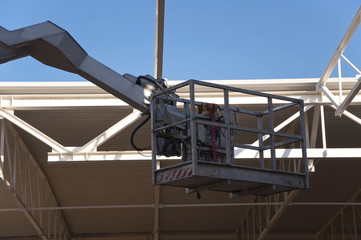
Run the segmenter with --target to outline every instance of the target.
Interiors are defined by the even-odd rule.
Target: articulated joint
[[[316,85],[316,92],[321,92],[324,87],[325,87],[325,83],[318,82]]]

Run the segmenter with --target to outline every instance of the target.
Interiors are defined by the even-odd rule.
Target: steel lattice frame
[[[3,94],[0,98],[0,114],[2,118],[0,132],[1,182],[12,195],[18,207],[17,209],[4,209],[0,211],[17,211],[21,210],[38,234],[43,239],[70,239],[71,231],[64,218],[61,211],[68,208],[76,209],[76,207],[59,205],[52,191],[51,186],[32,155],[20,137],[13,125],[17,126],[40,140],[52,148],[53,152],[49,153],[49,161],[88,161],[101,159],[108,160],[152,160],[130,152],[98,152],[96,148],[140,118],[140,113],[135,111],[101,134],[96,136],[83,146],[72,148],[62,145],[14,115],[13,111],[19,109],[39,109],[53,107],[66,107],[73,108],[97,106],[126,106],[125,103],[106,94],[70,94],[58,95],[55,100],[52,95],[37,94],[36,89],[32,95]],[[360,8],[336,51],[323,75],[319,81],[313,81],[318,90],[305,93],[298,93],[294,96],[286,91],[277,94],[304,99],[306,105],[305,112],[314,109],[312,125],[305,128],[309,133],[308,148],[309,166],[312,170],[314,166],[313,158],[321,159],[336,158],[361,158],[361,148],[327,148],[324,108],[331,107],[336,110],[336,115],[344,115],[361,126],[361,119],[346,110],[350,104],[361,105],[361,96],[357,93],[360,89],[360,78],[349,80],[341,77],[341,59],[345,60],[359,75],[361,72],[342,54],[360,22],[361,8]],[[239,239],[263,239],[271,229],[288,206],[297,205],[293,200],[297,192],[279,194],[264,198],[254,198],[254,201],[242,206],[250,206],[234,232],[234,236]],[[344,207],[319,231],[320,236],[326,239],[357,239],[357,230],[359,226],[361,217],[359,208],[360,194],[358,191],[347,203],[333,203]],[[161,78],[162,70],[163,35],[164,27],[164,0],[157,0],[157,7],[156,48],[155,75]],[[153,236],[157,240],[162,231],[159,227],[159,217],[161,213],[160,188],[155,193],[155,200],[153,205],[139,206],[130,207],[138,207],[154,208],[154,223]],[[281,149],[275,153],[281,155],[286,159],[283,166],[297,168],[300,156],[300,149]],[[335,96],[335,90],[330,90],[332,82],[329,76],[338,62],[339,82],[338,86],[339,100]],[[278,130],[287,127],[292,132],[292,123],[300,117],[295,114],[277,126]],[[258,99],[239,99],[230,99],[230,103],[245,104],[259,104],[263,102]],[[321,126],[322,142],[322,148],[316,148],[316,139],[319,122]],[[255,157],[246,152],[235,149],[235,158],[250,158]],[[130,206],[80,206],[86,208],[125,208]],[[342,87],[348,82],[354,83],[354,87],[346,90]],[[264,82],[253,81],[251,86],[264,86]],[[301,203],[307,205],[328,204],[332,203]],[[348,95],[345,99],[341,93],[348,90]],[[217,97],[210,97],[213,103],[217,103]],[[352,222],[346,222],[346,215],[352,218]],[[178,207],[180,206],[163,205],[161,207]],[[200,207],[194,204],[187,207]],[[206,103],[210,98],[203,98]],[[311,82],[305,79],[304,84]]]

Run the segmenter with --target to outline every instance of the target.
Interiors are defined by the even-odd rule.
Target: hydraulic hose
[[[143,79],[148,81],[159,87],[160,89],[164,89],[165,88],[151,78],[147,76],[141,76],[143,75],[137,77],[137,79],[136,84],[140,85],[141,83],[141,81],[139,80]]]
[[[146,119],[141,122],[132,132],[130,137],[130,141],[132,146],[135,150],[140,151],[146,150],[146,146],[145,148],[140,148],[135,145],[134,141],[134,137],[137,131],[148,121],[149,121],[150,117],[150,114]]]

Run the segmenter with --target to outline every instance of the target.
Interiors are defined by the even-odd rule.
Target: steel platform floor
[[[303,189],[308,188],[307,175],[299,173],[288,172],[266,169],[262,169],[249,167],[229,165],[203,161],[198,161],[197,166],[193,166],[191,162],[186,162],[171,166],[159,169],[154,172],[154,185],[161,185],[189,188],[189,192],[196,192],[204,190],[210,190],[234,193],[242,195],[250,194],[259,195],[268,195],[281,192],[299,189]]]

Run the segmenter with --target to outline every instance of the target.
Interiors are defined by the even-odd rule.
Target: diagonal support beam
[[[133,112],[114,125],[86,144],[80,148],[75,150],[74,153],[94,152],[97,148],[98,147],[103,144],[110,139],[115,135],[122,131],[139,119],[142,117],[142,113],[138,110],[134,110]]]
[[[345,98],[341,104],[337,109],[335,113],[336,116],[340,117],[344,112],[347,108],[351,102],[355,97],[357,95],[361,88],[361,75],[359,78],[358,76],[357,82],[348,94],[346,98]]]
[[[322,236],[331,226],[336,223],[337,224],[337,219],[345,217],[343,216],[344,212],[351,206],[346,204],[332,217],[331,217],[329,221],[319,230],[318,234]],[[349,200],[347,203],[355,203],[355,201],[359,200],[361,196],[361,187]],[[342,224],[342,221],[341,222]]]
[[[351,120],[360,125],[361,125],[361,119],[353,114],[346,110],[345,110],[343,114],[343,115],[347,117]],[[329,107],[331,107],[336,110],[338,109],[334,106],[332,105]]]
[[[323,86],[319,86],[319,90],[323,92],[325,95],[330,101],[333,105],[334,106],[337,108],[339,107],[339,104],[338,104],[334,95],[326,86],[322,85]]]
[[[33,136],[37,138],[49,146],[56,151],[61,153],[63,152],[65,153],[70,151],[62,145],[51,138],[34,127],[14,115],[8,111],[4,109],[0,109],[0,116],[6,119],[11,122],[15,125],[21,128],[32,135]]]
[[[267,225],[258,236],[257,240],[261,240],[265,238],[270,230],[273,226],[275,224],[285,211],[294,198],[295,198],[299,191],[298,190],[292,192],[285,197],[284,201],[282,206],[278,208],[272,217],[267,224]]]
[[[360,7],[354,17],[346,32],[338,46],[325,70],[318,83],[317,86],[324,86],[329,78],[338,61],[339,56],[343,53],[352,37],[359,25],[361,20],[361,7]]]
[[[361,73],[343,54],[343,53],[350,41],[353,35],[357,29],[361,21],[361,7],[360,7],[354,17],[346,32],[333,55],[329,63],[319,81],[316,86],[317,91],[321,91],[325,93],[325,94],[330,100],[337,109],[335,115],[339,117],[341,116],[355,97],[361,88],[360,76],[357,80],[358,80],[354,87],[351,90],[345,99],[341,103],[342,97],[341,71],[340,60],[342,58],[359,74]],[[339,82],[340,100],[340,104],[337,103],[333,95],[326,86],[326,82],[327,82],[337,63],[338,63]]]

